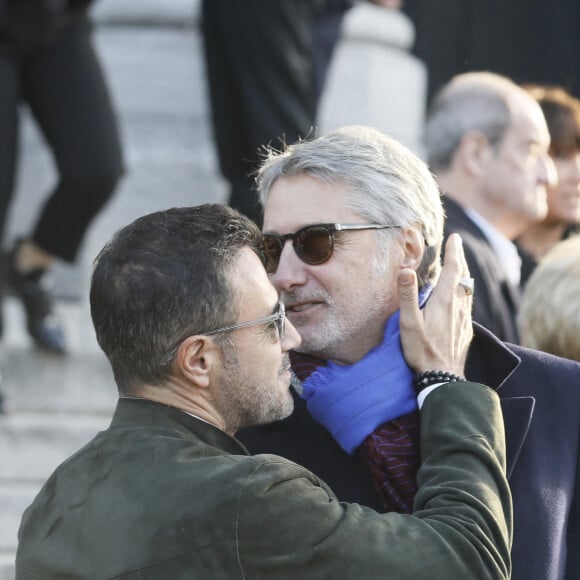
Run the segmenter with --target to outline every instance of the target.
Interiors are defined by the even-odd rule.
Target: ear
[[[180,344],[176,357],[176,365],[179,373],[191,383],[195,384],[199,388],[208,388],[211,383],[211,377],[216,368],[219,368],[220,352],[215,343],[210,337],[202,335],[195,335],[187,338]]]
[[[402,253],[400,265],[401,268],[410,268],[417,270],[423,257],[425,245],[424,239],[419,226],[402,229],[402,241],[401,245]]]
[[[480,176],[487,170],[486,163],[493,151],[490,143],[487,137],[479,131],[468,131],[463,136],[461,140],[455,156],[456,162],[460,164],[464,172],[472,176]]]

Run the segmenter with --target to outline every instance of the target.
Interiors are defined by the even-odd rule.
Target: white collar
[[[187,411],[182,411],[185,413],[198,420],[206,423],[215,427],[217,426],[214,424],[194,414]]]
[[[144,397],[130,396],[124,395],[119,397],[119,399],[134,400],[141,400],[150,402],[155,403],[163,404],[165,403],[160,403],[151,399]],[[212,423],[194,414],[189,412],[182,409],[177,409],[179,408],[175,407],[174,408],[183,412],[199,420],[215,427]]]
[[[472,220],[483,232],[493,250],[502,266],[507,279],[513,286],[518,287],[521,279],[521,271],[522,261],[516,248],[515,244],[501,233],[475,210],[469,208],[464,210]]]

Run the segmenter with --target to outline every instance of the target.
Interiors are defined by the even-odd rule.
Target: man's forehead
[[[340,182],[326,182],[306,174],[297,176],[280,178],[274,183],[264,208],[264,231],[274,231],[280,233],[292,232],[301,227],[317,223],[330,223],[359,220],[358,216],[347,207],[346,202],[350,194],[347,188]]]

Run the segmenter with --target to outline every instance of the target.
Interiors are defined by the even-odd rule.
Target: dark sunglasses
[[[311,265],[319,265],[329,260],[333,253],[336,232],[341,231],[355,230],[384,229],[393,228],[398,226],[375,224],[349,224],[328,223],[324,224],[315,224],[304,227],[293,233],[281,235],[273,233],[263,233],[262,238],[262,249],[264,260],[264,265],[268,273],[273,273],[277,270],[284,245],[290,238],[296,255],[305,263]]]

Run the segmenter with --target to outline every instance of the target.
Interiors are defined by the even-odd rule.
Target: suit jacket
[[[512,552],[513,580],[578,580],[580,576],[580,482],[579,465],[580,443],[580,364],[543,353],[503,343],[477,323],[466,367],[467,378],[489,385],[497,391],[501,399],[506,431],[508,474],[514,502],[514,542]],[[303,400],[296,396],[296,407],[292,417],[282,422],[241,432],[239,437],[251,451],[275,453],[300,463],[328,482],[341,500],[356,502],[381,510],[367,467],[354,456],[347,455],[324,428],[312,419]]]
[[[111,425],[56,470],[22,518],[16,564],[16,580],[85,579],[165,580],[245,578],[284,579],[344,579],[405,578],[445,580],[452,578],[508,578],[511,504],[505,475],[505,443],[497,395],[482,385],[459,383],[441,387],[427,397],[421,415],[424,434],[420,490],[417,495],[418,509],[429,510],[414,516],[382,515],[362,506],[340,504],[327,486],[308,470],[277,456],[249,457],[241,444],[218,429],[179,410],[144,400],[120,400]]]
[[[452,233],[461,233],[465,255],[471,274],[475,281],[475,292],[473,304],[473,319],[487,328],[503,341],[519,343],[516,318],[521,298],[520,288],[512,285],[506,278],[505,270],[481,229],[472,221],[459,204],[444,195],[443,202],[446,215],[445,226],[445,239]]]

